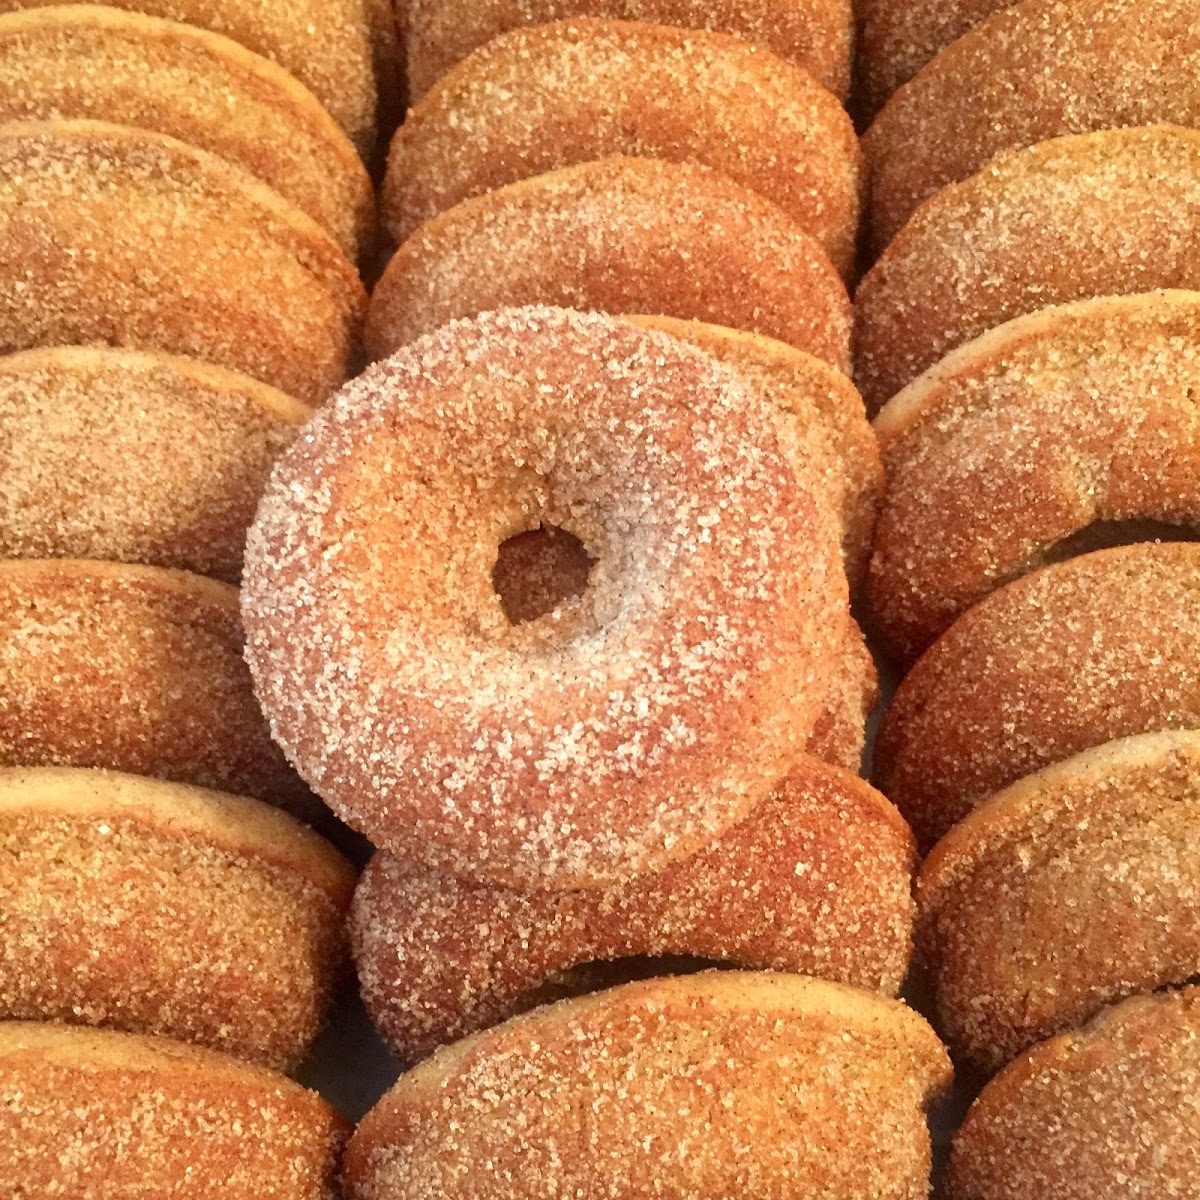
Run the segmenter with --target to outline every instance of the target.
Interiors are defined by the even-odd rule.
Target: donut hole
[[[515,627],[551,614],[562,605],[583,595],[588,587],[592,570],[597,560],[590,555],[581,540],[569,531],[553,524],[543,523],[507,538],[500,544],[492,571],[492,584],[507,620]]]
[[[631,956],[608,960],[596,960],[578,964],[553,973],[537,987],[525,993],[519,1000],[519,1011],[525,1011],[542,1005],[589,994],[598,993],[635,981],[672,976],[687,975],[714,969],[733,970],[738,964],[688,955],[662,955],[658,956]]]
[[[1039,557],[1039,565],[1048,565],[1100,550],[1151,542],[1200,542],[1200,529],[1192,526],[1169,523],[1148,518],[1133,518],[1122,520],[1097,520],[1077,530],[1068,536],[1048,546]]]

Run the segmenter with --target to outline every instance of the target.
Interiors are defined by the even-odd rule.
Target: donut
[[[793,975],[710,972],[682,978],[656,979],[550,1005],[447,1048],[407,1073],[364,1119],[348,1146],[345,1169],[350,1200],[463,1200],[467,1197],[531,1200],[567,1195],[589,1200],[616,1195],[636,1200],[653,1196],[812,1195],[898,1200],[925,1195],[931,1158],[923,1107],[949,1083],[950,1067],[944,1050],[924,1020],[902,1004],[857,989]]]
[[[354,870],[331,846],[291,817],[259,801],[136,776],[72,768],[0,769],[0,888],[0,1018],[98,1025],[199,1043],[266,1066],[291,1069],[304,1058],[321,1027],[345,961],[344,923],[355,881]]]
[[[808,753],[824,762],[858,773],[861,767],[866,738],[866,725],[880,698],[879,679],[874,659],[858,624],[852,618],[847,625],[839,665],[826,695],[824,707],[816,722],[806,747]]]
[[[249,377],[190,359],[158,353],[96,347],[53,347],[0,357],[0,558],[81,557],[176,567],[235,581],[239,577],[245,536],[272,463],[312,412],[308,407]]]
[[[1189,528],[1200,526],[1200,498],[1196,465],[1200,460],[1200,424],[1193,398],[1200,390],[1200,293],[1176,291],[1083,301],[1021,317],[965,345],[892,399],[875,420],[889,479],[871,564],[869,594],[873,621],[894,660],[908,664],[962,613],[1001,584],[1103,536],[1136,532],[1135,520]]]
[[[1200,17],[1193,3],[1179,0],[1025,0],[997,14],[946,49],[891,100],[873,124],[864,141],[872,178],[871,226],[874,245],[881,251],[923,201],[948,184],[970,177],[998,153],[1064,135],[1164,122],[1185,127],[1200,126]]]
[[[346,1124],[319,1096],[280,1075],[215,1052],[162,1039],[49,1024],[0,1022],[0,1193],[14,1197],[51,1196],[136,1200],[151,1196],[196,1200],[333,1200],[337,1192],[337,1162],[348,1132]]]
[[[780,415],[732,370],[676,340],[596,314],[525,308],[453,323],[362,375],[322,410],[277,465],[249,536],[242,599],[248,661],[274,735],[304,777],[346,821],[380,847],[467,879],[527,889],[602,886],[684,859],[753,810],[802,750],[820,711],[846,630],[846,585],[819,497],[822,481],[805,473]],[[491,578],[500,542],[546,523],[571,532],[594,560],[586,593],[539,620],[513,626],[505,616]]]
[[[983,803],[940,841],[923,865],[919,882],[919,928],[923,957],[935,976],[939,1026],[961,1060],[991,1073],[1029,1046],[1081,1023],[1115,1000],[1200,976],[1200,869],[1193,850],[1200,840],[1200,734],[1189,730],[1142,735],[1107,743],[1026,778]]]
[[[1062,137],[1003,155],[970,179],[947,187],[921,207],[862,281],[856,297],[858,385],[872,411],[956,347],[1011,319],[1048,306],[1099,296],[1198,286],[1200,274],[1200,132],[1166,125]]]
[[[7,766],[66,766],[107,768],[252,796],[304,814],[311,799],[271,741],[255,701],[243,654],[236,588],[175,570],[72,560],[0,562],[0,764]]]
[[[638,957],[683,956],[824,977],[895,996],[907,972],[912,918],[910,883],[914,854],[911,832],[891,804],[858,777],[804,755],[780,785],[747,818],[688,860],[625,885],[559,894],[474,886],[384,852],[373,857],[356,895],[352,929],[355,959],[368,1013],[398,1059],[410,1063],[448,1042],[503,1020],[538,1000],[544,987],[585,965]]]
[[[1152,1198],[1193,1195],[1200,1166],[1200,1146],[1195,1135],[1200,1074],[1200,989],[1187,988],[1150,997],[1136,997],[1112,1008],[1081,1029],[1046,1041],[1010,1066],[983,1090],[954,1139],[949,1170],[947,1200],[1092,1200],[1096,1197]]]
[[[900,685],[882,723],[875,747],[875,782],[911,822],[920,844],[928,847],[979,802],[1025,776],[1102,743],[1135,734],[1172,729],[1200,729],[1200,597],[1194,585],[1200,569],[1200,544],[1147,543],[1099,551],[1053,565],[1002,588],[963,615],[919,660]]]
[[[468,7],[450,0],[401,0],[405,13],[408,85],[411,98],[417,101],[433,84],[473,51],[513,28],[583,18],[621,20],[723,32],[769,51],[805,69],[841,100],[846,99],[850,84],[854,16],[852,0],[799,0],[783,8],[760,0],[492,0],[474,0]]]
[[[465,201],[427,222],[397,250],[373,293],[364,336],[370,357],[380,358],[447,322],[497,308],[552,303],[616,314],[645,313],[699,320],[768,335],[848,371],[850,307],[842,282],[820,245],[770,202],[701,166],[619,156],[543,174]]]
[[[822,245],[843,276],[854,266],[860,202],[861,153],[853,124],[837,99],[802,69],[729,35],[630,22],[586,20],[515,29],[471,54],[421,98],[393,139],[381,198],[384,220],[398,242],[410,236],[420,224],[464,200],[547,171],[621,154],[704,164],[773,202]]]
[[[376,85],[373,73],[374,46],[382,38],[382,23],[372,0],[148,0],[117,0],[104,6],[185,24],[216,33],[275,63],[311,92],[364,156],[370,154],[376,135]],[[60,6],[53,0],[0,0],[0,13],[50,6],[73,15],[86,5]]]
[[[365,298],[354,268],[323,229],[272,190],[223,159],[159,133],[91,121],[12,122],[0,125],[0,354],[54,344],[104,343],[184,354],[241,371],[304,401],[318,403],[345,379]]]
[[[0,121],[96,118],[160,132],[224,157],[264,181],[321,225],[352,260],[365,251],[373,235],[374,203],[370,179],[352,144],[313,96],[283,69],[221,36],[190,26],[96,5],[80,5],[9,12],[0,17]]]

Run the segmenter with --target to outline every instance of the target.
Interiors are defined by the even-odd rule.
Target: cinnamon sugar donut
[[[463,202],[427,222],[397,250],[373,293],[365,335],[368,352],[377,359],[451,320],[506,306],[556,304],[617,314],[648,313],[707,321],[774,337],[848,370],[850,310],[843,283],[821,247],[775,206],[741,186],[698,165],[615,157],[547,173]]]
[[[872,560],[869,594],[875,625],[885,635],[889,651],[900,662],[910,662],[959,615],[998,586],[1109,530],[1136,529],[1103,523],[1144,521],[1200,528],[1200,420],[1194,400],[1200,392],[1200,293],[1175,291],[1086,301],[1018,318],[954,352],[890,401],[875,422],[889,477]]]
[[[935,977],[939,1025],[958,1055],[991,1072],[1035,1042],[1072,1027],[1122,996],[1186,982],[1200,973],[1200,867],[1194,849],[1200,842],[1200,733],[1181,731],[1142,735],[1105,744],[1024,779],[979,806],[937,844],[922,868],[919,884],[921,949]]]
[[[852,0],[800,0],[782,7],[759,0],[475,0],[468,6],[448,0],[404,0],[409,92],[415,101],[460,60],[508,30],[566,19],[593,18],[631,21],[723,32],[770,51],[806,69],[842,101],[849,92],[854,22]]]
[[[1189,127],[1200,125],[1200,17],[1193,0],[1025,0],[990,18],[944,51],[886,105],[863,141],[872,170],[871,228],[875,246],[882,250],[921,202],[948,184],[967,178],[1000,152],[1064,135],[1162,122]]]
[[[820,242],[844,276],[854,265],[860,201],[861,154],[854,126],[837,99],[803,70],[731,36],[630,22],[580,20],[513,30],[473,53],[422,97],[393,138],[382,198],[384,220],[397,241],[410,236],[420,224],[461,201],[541,173],[618,154],[705,164],[773,202]]]
[[[374,203],[370,179],[352,144],[313,96],[284,70],[224,37],[190,26],[93,4],[13,11],[0,17],[0,121],[94,118],[156,131],[220,155],[267,183],[320,224],[353,260],[366,250],[373,235]]]
[[[1098,296],[1200,286],[1200,132],[1167,125],[1064,137],[1003,155],[969,180],[949,186],[922,206],[863,280],[856,297],[858,383],[872,411],[956,347],[1013,318],[1055,304]]]
[[[0,558],[83,557],[177,567],[232,580],[239,577],[245,536],[272,463],[312,412],[308,407],[248,377],[190,359],[149,352],[87,347],[56,347],[0,357]]]
[[[1139,544],[1096,552],[1051,566],[1000,589],[962,616],[921,658],[901,684],[883,721],[875,748],[875,782],[909,819],[921,844],[929,846],[981,800],[1025,776],[1103,742],[1143,732],[1200,728],[1200,544]]]
[[[0,352],[76,342],[106,343],[186,354],[249,374],[304,401],[319,402],[345,378],[365,297],[354,268],[324,230],[270,189],[225,160],[161,134],[88,120],[0,124]]]
[[[637,956],[682,955],[829,978],[895,996],[907,972],[912,914],[910,880],[915,847],[908,826],[883,796],[853,775],[803,756],[781,785],[744,820],[689,860],[621,886],[557,895],[469,885],[383,852],[374,856],[356,895],[352,929],[362,994],[372,1019],[400,1061],[415,1061],[432,1049],[509,1017],[537,999],[542,986],[585,964]]]
[[[0,1193],[15,1198],[69,1196],[76,1200],[144,1200],[149,1196],[196,1200],[335,1200],[339,1158],[348,1130],[346,1124],[320,1097],[280,1075],[207,1050],[160,1039],[47,1024],[0,1022]]]
[[[236,588],[182,572],[96,562],[62,560],[0,563],[0,762],[4,765],[104,767],[254,796],[300,812],[311,799],[273,744],[255,701],[243,655]]]
[[[334,849],[300,823],[261,802],[176,784],[101,771],[46,768],[0,770],[0,972],[0,1018],[89,1024],[197,1042],[267,1066],[287,1069],[301,1062],[321,1027],[345,962],[344,922],[354,886],[354,870]]]
[[[912,1200],[927,1193],[931,1149],[923,1108],[950,1082],[947,1054],[921,1016],[897,1002],[836,984],[790,975],[720,972],[638,983],[543,1008],[445,1049],[405,1075],[364,1119],[348,1147],[345,1172],[352,1200],[478,1200],[541,1200],[566,1195],[592,1200],[615,1195],[637,1200],[666,1194],[702,1198],[747,1195]]]
[[[1116,1196],[1136,1200],[1193,1196],[1200,1169],[1200,1143],[1195,1136],[1200,1092],[1200,989],[1188,988],[1160,995],[1130,999],[1109,1010],[1082,1029],[1041,1044],[1013,1064],[987,1086],[971,1108],[952,1145],[947,1200],[1087,1200]]]
[[[251,669],[274,735],[309,782],[341,815],[380,846],[475,881],[554,890],[615,882],[688,856],[753,810],[802,749],[820,710],[847,623],[845,581],[821,506],[819,480],[806,474],[777,412],[727,367],[672,339],[595,314],[528,308],[452,324],[364,374],[319,413],[275,469],[248,543],[243,602]],[[577,536],[595,562],[585,594],[538,620],[512,626],[491,583],[498,545],[511,535],[549,523]]]

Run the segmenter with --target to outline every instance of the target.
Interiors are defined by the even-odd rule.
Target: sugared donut
[[[476,51],[429,91],[409,114],[392,143],[382,197],[384,221],[398,242],[411,235],[421,223],[463,200],[547,171],[619,154],[705,164],[775,203],[821,243],[843,275],[854,265],[860,198],[861,154],[854,126],[837,99],[804,71],[735,37],[642,23],[586,20],[515,29]]]
[[[686,956],[816,976],[896,995],[907,972],[912,915],[910,880],[914,851],[911,833],[895,809],[863,780],[805,756],[780,786],[745,819],[690,859],[621,886],[559,894],[474,886],[381,852],[374,857],[357,892],[352,926],[356,963],[368,1012],[399,1060],[412,1062],[432,1049],[511,1016],[537,999],[542,987],[587,964],[644,956]]]
[[[706,321],[775,337],[843,369],[848,369],[850,307],[841,279],[819,244],[774,205],[732,181],[698,165],[615,157],[547,173],[463,202],[427,222],[397,250],[373,293],[365,336],[370,356],[380,358],[448,321],[507,306],[556,304],[617,314],[646,313]]]
[[[361,1123],[347,1151],[345,1175],[352,1200],[467,1200],[542,1200],[565,1195],[591,1200],[617,1195],[635,1200],[668,1194],[702,1198],[745,1195],[912,1200],[927,1193],[931,1150],[923,1108],[948,1084],[951,1071],[944,1049],[923,1019],[900,1003],[852,988],[793,975],[717,972],[639,983],[545,1007],[446,1049],[403,1076]]]
[[[364,155],[369,154],[375,141],[376,89],[372,63],[375,43],[380,40],[381,25],[372,0],[117,0],[105,6],[145,14],[215,32],[276,63],[311,91]],[[53,0],[0,0],[0,12],[59,5]]]
[[[296,820],[259,801],[130,775],[66,768],[0,769],[0,975],[0,1018],[88,1024],[191,1041],[282,1070],[301,1062],[321,1027],[345,962],[344,922],[354,886],[354,870],[334,849]]]
[[[334,1200],[338,1192],[338,1159],[348,1132],[345,1122],[320,1097],[277,1073],[207,1050],[161,1039],[48,1024],[0,1022],[0,1194],[19,1198],[60,1196],[89,1200],[145,1200],[148,1196],[196,1200]]]
[[[161,134],[88,120],[0,124],[0,353],[54,344],[105,343],[180,353],[239,370],[305,401],[320,402],[345,379],[365,298],[354,267],[323,229],[278,194],[226,160]]]
[[[972,1107],[953,1144],[946,1196],[951,1200],[1094,1200],[1098,1197],[1143,1200],[1193,1196],[1200,1171],[1200,1140],[1196,1136],[1200,1091],[1200,989],[1189,988],[1154,996],[1132,998],[1109,1010],[1082,1029],[1041,1044],[1013,1064],[988,1085]]]
[[[1051,566],[1000,589],[962,616],[919,660],[901,684],[883,720],[875,748],[875,782],[909,819],[921,844],[929,846],[980,801],[1025,776],[1101,743],[1139,733],[1171,729],[1200,729],[1200,544],[1149,543],[1100,551]]]
[[[1024,779],[979,806],[937,844],[922,868],[919,884],[921,950],[934,975],[939,1026],[957,1053],[985,1070],[994,1070],[1032,1044],[1076,1025],[1123,996],[1186,982],[1200,973],[1200,866],[1194,848],[1200,844],[1200,733],[1179,731],[1144,735],[1105,744]]]
[[[353,260],[369,247],[375,220],[372,184],[352,144],[313,96],[283,69],[222,36],[191,26],[95,5],[18,10],[0,17],[0,121],[92,118],[158,131],[217,154],[246,169],[316,220]]]
[[[236,581],[240,573],[245,536],[273,461],[312,413],[309,407],[249,377],[193,360],[159,353],[95,347],[55,347],[0,357],[0,558],[74,557],[126,561],[181,568]]]
[[[1200,393],[1200,293],[1176,291],[1084,301],[1019,318],[960,348],[892,399],[875,420],[889,479],[871,563],[869,595],[873,619],[894,659],[909,663],[965,610],[1002,584],[1093,540],[1138,528],[1115,523],[1142,521],[1200,528],[1200,418],[1193,398]]]
[[[105,767],[252,796],[301,811],[311,799],[273,744],[255,701],[243,657],[236,588],[179,571],[75,560],[0,562],[0,765]]]
[[[691,29],[720,31],[766,49],[804,68],[842,101],[849,92],[854,18],[851,0],[797,0],[783,8],[763,0],[473,0],[468,6],[449,0],[404,0],[408,82],[411,97],[416,100],[465,56],[510,29],[568,19],[591,18],[644,22]]]
[[[1010,7],[971,31],[932,61],[885,107],[864,139],[872,181],[871,226],[875,246],[882,250],[922,201],[949,184],[969,177],[998,153],[1064,135],[1164,122],[1189,128],[1200,124],[1200,14],[1193,0],[1028,0]]]
[[[1003,155],[969,180],[947,187],[921,207],[862,281],[856,299],[858,383],[872,411],[956,347],[1013,318],[1055,304],[1094,297],[1200,285],[1200,132],[1169,125],[1064,137]]]
[[[347,821],[384,848],[465,878],[526,888],[596,886],[660,868],[687,856],[750,812],[784,773],[813,730],[847,626],[845,580],[819,497],[822,482],[806,474],[777,411],[728,367],[675,340],[596,314],[526,308],[452,324],[366,372],[323,409],[276,467],[249,539],[243,593],[248,659],[274,734],[305,778]],[[586,593],[537,621],[511,625],[491,580],[500,542],[546,523],[576,535],[594,561]]]

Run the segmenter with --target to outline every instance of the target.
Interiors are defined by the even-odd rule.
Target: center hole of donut
[[[541,524],[535,528],[513,535],[500,544],[492,575],[492,583],[506,617],[514,627],[535,620],[552,612],[566,601],[578,597],[586,591],[595,561],[579,539],[568,531],[550,524]]]

